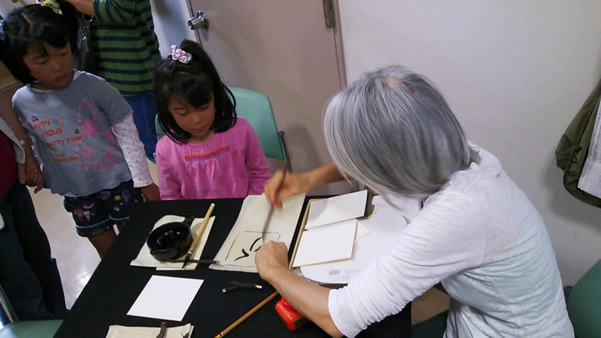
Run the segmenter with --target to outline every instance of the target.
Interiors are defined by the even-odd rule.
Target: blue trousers
[[[155,124],[155,117],[157,113],[154,100],[154,94],[151,90],[136,96],[126,96],[125,98],[133,111],[133,116],[139,135],[140,139],[144,145],[146,155],[150,160],[154,161],[154,155],[157,142]]]
[[[19,320],[42,319],[63,319],[66,314],[65,300],[59,272],[55,260],[51,257],[50,246],[46,235],[38,221],[30,195],[26,187],[16,182],[9,192],[0,197],[0,212],[4,222],[4,227],[0,232],[0,283],[16,313]]]

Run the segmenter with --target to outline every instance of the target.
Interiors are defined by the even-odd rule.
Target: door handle
[[[191,17],[188,21],[188,25],[191,30],[197,30],[203,28],[208,30],[209,24],[209,20],[207,16],[204,12],[200,11],[198,11],[196,15],[196,16]]]

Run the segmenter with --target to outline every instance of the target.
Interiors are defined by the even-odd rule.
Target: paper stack
[[[364,216],[367,200],[367,190],[356,192],[311,202],[306,224],[294,260],[293,267],[305,266],[345,260],[352,258],[357,228],[356,218]]]

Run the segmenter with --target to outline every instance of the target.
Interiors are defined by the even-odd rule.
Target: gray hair
[[[470,162],[470,150],[462,128],[443,97],[425,77],[402,66],[389,66],[366,75],[333,97],[326,108],[324,123],[324,130],[328,150],[336,165],[343,175],[353,178],[370,187],[380,194],[401,194],[421,198],[428,196],[436,192],[449,181],[451,175],[457,171],[467,168]]]

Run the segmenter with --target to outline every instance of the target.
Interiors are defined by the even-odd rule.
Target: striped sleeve
[[[93,0],[93,4],[95,15],[99,22],[108,23],[126,23],[131,21],[134,15],[137,1],[133,0]]]

